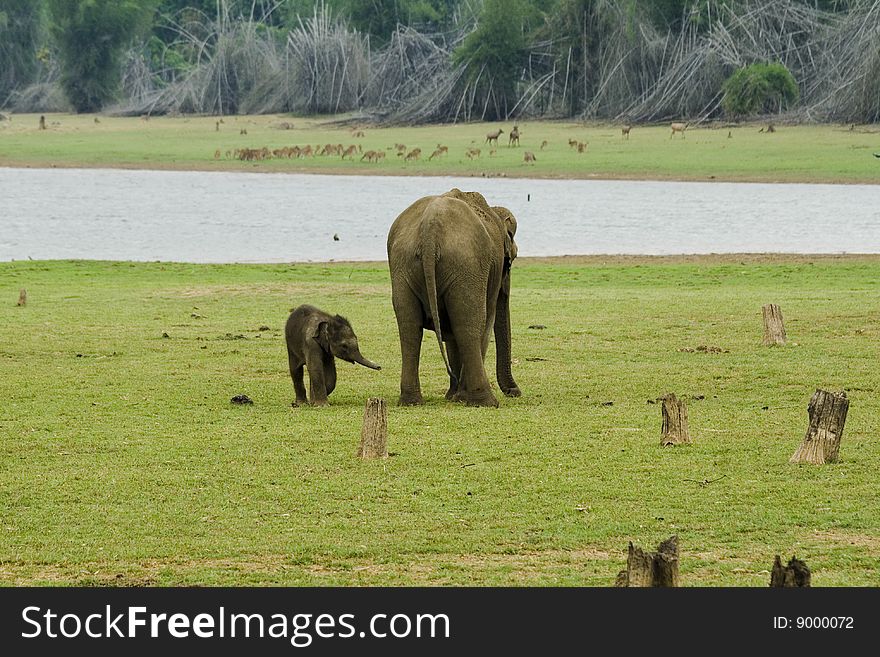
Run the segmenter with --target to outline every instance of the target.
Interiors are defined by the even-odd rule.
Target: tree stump
[[[25,287],[20,290],[17,306],[25,306],[27,302],[27,293]]]
[[[809,402],[808,411],[810,422],[804,440],[790,459],[790,463],[804,463],[821,464],[837,462],[839,454],[840,443],[848,410],[849,402],[845,392],[833,393],[817,389]]]
[[[658,546],[658,551],[654,553],[646,552],[630,543],[628,552],[627,569],[618,574],[615,585],[621,587],[679,587],[679,561],[678,540],[677,536],[672,536]]]
[[[787,339],[782,314],[780,308],[777,304],[767,304],[762,307],[764,330],[763,344],[766,346],[785,345]]]
[[[661,445],[666,446],[680,444],[688,444],[692,442],[689,434],[687,405],[685,399],[678,399],[675,394],[669,393],[662,397],[662,413],[663,421],[662,426]]]
[[[361,437],[361,441],[358,451],[358,456],[363,459],[388,458],[387,441],[387,405],[385,399],[371,398],[366,402]]]
[[[789,562],[787,566],[783,567],[780,556],[776,555],[773,567],[771,573],[770,587],[811,587],[811,574],[808,568],[804,562],[793,557]]]

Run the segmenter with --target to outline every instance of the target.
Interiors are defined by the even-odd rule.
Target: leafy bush
[[[725,81],[722,88],[723,93],[722,106],[729,115],[743,116],[779,112],[795,103],[799,95],[797,84],[789,70],[782,63],[756,63],[738,70]]]

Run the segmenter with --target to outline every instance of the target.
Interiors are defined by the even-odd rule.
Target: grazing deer
[[[515,125],[509,134],[509,147],[514,146],[514,145],[519,146],[520,133],[517,125]]]
[[[547,140],[543,140],[539,149],[543,151],[548,145],[548,141]]]
[[[671,129],[670,140],[676,132],[680,132],[683,138],[685,138],[685,131],[688,126],[688,123],[683,123],[677,122],[671,124]]]
[[[397,157],[401,157],[405,155],[407,151],[407,149],[406,145],[398,143],[397,142],[394,146],[397,152]]]
[[[525,151],[527,152],[524,152],[524,158],[523,158],[525,163],[532,163],[536,162],[536,158],[533,152],[529,151]]]
[[[496,148],[495,150],[494,148],[489,151],[489,156],[491,157],[495,157],[496,153]]]
[[[504,131],[500,128],[497,130],[486,134],[486,144],[490,144],[494,142],[497,146],[497,141],[499,137]]]
[[[386,155],[387,154],[383,151],[377,151],[375,155],[375,161],[378,163],[379,160],[385,159]]]
[[[428,160],[432,160],[436,157],[439,157],[438,158],[442,155],[442,151],[439,149],[435,149],[429,157]]]
[[[582,142],[578,142],[577,147],[577,152],[581,154],[585,152],[587,150],[588,144],[589,143]]]
[[[362,155],[361,160],[362,161],[365,159],[369,162],[375,161],[374,160],[376,153],[374,150],[368,150]]]
[[[622,138],[629,139],[630,132],[632,127],[632,126],[628,124],[623,126],[622,126],[621,130]]]
[[[216,149],[214,154],[214,158],[215,160],[219,160],[221,156],[221,151],[220,149]]]
[[[354,154],[357,153],[357,145],[351,145],[344,149],[342,153],[341,159],[345,159],[347,155],[351,159],[353,159]]]
[[[579,143],[576,139],[571,139],[571,137],[568,141],[570,148],[576,149]]]
[[[467,157],[472,160],[480,157],[481,152],[479,148],[469,148],[466,152]]]
[[[415,148],[408,153],[407,153],[405,157],[405,161],[416,160],[420,159],[421,153],[421,148]]]

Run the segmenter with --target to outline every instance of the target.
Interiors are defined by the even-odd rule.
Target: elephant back
[[[478,192],[464,192],[457,188],[454,188],[442,195],[443,197],[454,198],[465,202],[476,213],[485,221],[497,221],[497,217],[482,194]]]

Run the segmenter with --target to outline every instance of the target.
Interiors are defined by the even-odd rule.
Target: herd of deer
[[[385,151],[377,150],[369,150],[365,152],[359,144],[353,144],[346,147],[341,144],[328,144],[321,146],[292,146],[271,150],[267,147],[227,150],[224,156],[245,161],[262,160],[274,158],[297,158],[338,155],[343,159],[354,160],[357,154],[361,154],[360,161],[371,163],[377,163],[386,157]],[[397,143],[385,150],[392,151],[405,162],[421,160],[422,148],[408,148],[405,144]],[[499,138],[505,131],[500,128],[485,134],[485,143],[491,147],[488,153],[490,157],[495,156]],[[518,125],[514,125],[508,135],[508,147],[519,146],[521,133]],[[674,122],[670,124],[671,130],[670,139],[680,132],[683,139],[690,123]],[[570,148],[582,154],[588,150],[588,143],[569,138],[568,143]],[[436,148],[426,160],[430,161],[448,154],[448,147],[438,143]],[[480,148],[473,146],[466,148],[465,155],[469,160],[480,159],[482,152]],[[523,158],[524,163],[535,163],[537,159],[533,151],[525,151]],[[633,126],[628,124],[621,127],[621,137],[628,140]],[[356,129],[352,131],[352,137],[361,138],[366,135],[362,130]],[[545,139],[540,146],[541,152],[550,144]],[[214,154],[214,159],[221,159],[221,150],[217,149]]]

